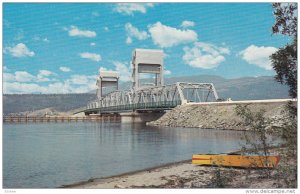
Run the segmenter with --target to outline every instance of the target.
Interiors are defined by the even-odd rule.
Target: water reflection
[[[155,166],[166,163],[178,161],[186,159],[190,159],[192,154],[199,153],[222,153],[239,149],[243,132],[215,130],[210,129],[178,128],[172,128],[150,127],[140,123],[128,124],[101,122],[91,122],[89,123],[55,123],[25,124],[4,124],[3,129],[3,184],[4,188],[34,188],[55,187],[80,181],[86,180],[92,177],[104,177]]]

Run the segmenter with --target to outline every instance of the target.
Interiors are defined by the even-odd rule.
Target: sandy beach
[[[95,179],[91,179],[87,181],[63,186],[63,188],[91,189],[134,188],[218,188],[222,187],[229,188],[280,188],[284,187],[284,181],[278,179],[278,170],[274,169],[270,171],[271,177],[265,176],[265,169],[248,169],[202,166],[191,164],[191,159],[183,161],[145,170],[129,173],[111,177]]]

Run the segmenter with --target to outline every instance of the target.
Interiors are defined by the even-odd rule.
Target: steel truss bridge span
[[[171,109],[179,105],[191,102],[213,102],[218,99],[218,95],[214,86],[212,83],[190,83],[179,82],[169,85],[159,86],[140,88],[136,90],[122,91],[115,91],[110,93],[98,100],[89,103],[84,111],[86,115],[87,114],[110,113],[133,112],[161,111]]]

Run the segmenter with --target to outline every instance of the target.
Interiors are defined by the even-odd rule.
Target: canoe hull
[[[231,155],[193,155],[192,160],[192,164],[208,165],[221,166],[241,167],[244,168],[273,168],[277,166],[280,159],[279,156],[251,156]]]

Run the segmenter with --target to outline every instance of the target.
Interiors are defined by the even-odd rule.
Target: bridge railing
[[[104,112],[120,112],[133,111],[140,110],[138,111],[149,110],[160,110],[160,109],[164,110],[173,108],[179,105],[181,105],[181,101],[180,100],[178,101],[169,101],[157,102],[139,103],[124,105],[112,106],[108,107],[94,108],[90,107],[89,110],[92,111],[97,111],[101,113]]]

